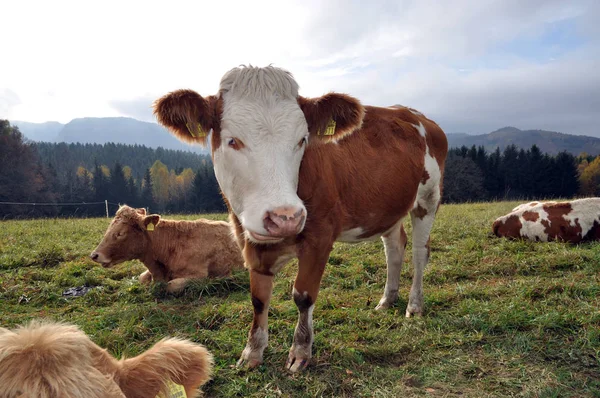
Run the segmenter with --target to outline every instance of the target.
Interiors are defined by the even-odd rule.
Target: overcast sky
[[[258,1],[130,1],[2,1],[0,8],[0,118],[35,122],[54,121],[65,123],[76,117],[128,116],[152,122],[151,101],[177,88],[191,88],[204,95],[214,94],[224,72],[243,63],[258,66],[272,64],[292,71],[304,96],[318,96],[330,91],[347,92],[366,104],[387,106],[401,103],[418,109],[438,122],[446,132],[486,133],[507,125],[523,129],[538,128],[568,133],[600,136],[600,1],[507,0],[389,1],[338,0]]]

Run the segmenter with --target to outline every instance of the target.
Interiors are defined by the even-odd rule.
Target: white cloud
[[[600,58],[599,3],[593,0],[573,2],[554,0],[457,0],[452,2],[383,0],[366,3],[358,0],[230,1],[210,2],[176,1],[109,1],[99,2],[22,0],[4,4],[0,37],[11,37],[3,42],[3,51],[9,61],[0,62],[0,117],[32,121],[56,120],[66,122],[75,117],[128,115],[144,120],[153,120],[149,107],[153,99],[177,88],[192,88],[206,95],[216,92],[220,78],[227,70],[240,64],[275,65],[289,69],[299,82],[302,95],[316,96],[332,90],[353,94],[367,104],[386,105],[401,103],[416,107],[437,120],[448,131],[486,132],[508,124],[523,128],[536,127],[593,135],[598,121],[592,107],[598,104],[600,94],[597,73]],[[574,52],[567,48],[542,60],[512,50],[521,43],[542,37],[549,27],[566,21],[574,24],[583,46]]]

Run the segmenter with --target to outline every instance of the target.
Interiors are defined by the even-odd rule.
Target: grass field
[[[388,311],[374,312],[385,283],[385,259],[381,241],[357,244],[336,244],[325,273],[314,313],[315,340],[311,365],[304,374],[292,375],[283,370],[298,313],[290,295],[297,262],[290,263],[277,277],[270,312],[270,340],[263,365],[251,372],[233,368],[245,344],[252,316],[248,275],[243,271],[229,278],[195,284],[178,297],[165,294],[163,285],[140,286],[135,277],[145,269],[139,262],[129,262],[107,270],[96,265],[87,257],[100,240],[110,220],[102,219],[10,221],[0,222],[0,325],[8,328],[37,317],[68,321],[78,325],[97,343],[117,356],[138,354],[166,335],[188,338],[205,345],[216,356],[215,378],[203,388],[207,396],[231,397],[328,396],[351,397],[446,396],[600,397],[600,243],[576,245],[511,241],[490,237],[491,221],[513,208],[516,202],[441,206],[432,236],[432,254],[424,279],[426,313],[422,319],[405,319],[404,312],[412,275],[410,240],[397,305]],[[75,298],[62,298],[64,289],[83,285],[95,287],[86,296]],[[226,215],[210,215],[206,218],[226,219]],[[405,224],[410,235],[410,221]]]

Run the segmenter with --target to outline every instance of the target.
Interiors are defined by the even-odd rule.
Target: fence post
[[[106,216],[108,218],[109,218],[108,205],[108,204],[107,200],[105,200]]]

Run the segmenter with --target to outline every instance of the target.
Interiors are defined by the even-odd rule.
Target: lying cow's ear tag
[[[153,223],[149,223],[146,228],[147,228],[148,231],[154,231],[154,225]]]
[[[328,123],[325,130],[324,135],[328,136],[329,135],[334,135],[336,126],[336,124],[335,120],[331,119]],[[320,134],[320,130],[318,134],[319,136]]]
[[[183,386],[169,381],[167,384],[168,389],[166,397],[164,394],[160,393],[156,398],[187,398],[187,395]]]
[[[206,133],[203,129],[200,123],[193,123],[191,126],[190,123],[186,123],[186,126],[192,137],[206,137]]]

